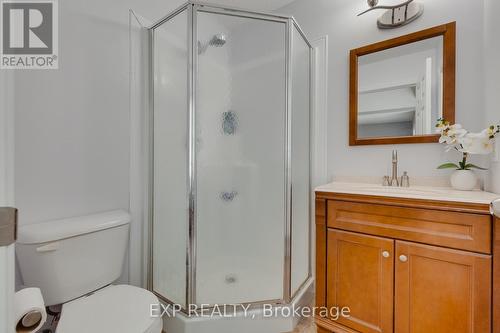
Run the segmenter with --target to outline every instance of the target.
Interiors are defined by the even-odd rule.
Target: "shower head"
[[[224,34],[217,34],[212,37],[213,38],[209,41],[209,45],[212,46],[217,47],[221,47],[225,45],[226,41],[226,35]]]
[[[205,53],[209,46],[217,47],[221,47],[225,45],[227,41],[227,38],[225,34],[220,33],[213,36],[208,42],[204,43],[198,41],[198,53],[201,54]]]

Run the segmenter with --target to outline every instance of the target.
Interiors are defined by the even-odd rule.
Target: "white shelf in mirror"
[[[414,94],[417,86],[417,83],[404,83],[396,85],[379,87],[367,89],[365,89],[358,91],[359,95],[374,93],[382,92],[386,91],[403,89],[407,89],[409,88],[414,90]]]
[[[372,125],[398,123],[410,123],[414,121],[417,109],[418,102],[416,97],[417,83],[407,83],[364,90],[359,92],[358,102],[359,104],[358,125]]]

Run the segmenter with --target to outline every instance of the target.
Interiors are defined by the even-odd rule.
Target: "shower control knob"
[[[233,191],[231,192],[223,192],[220,194],[220,198],[224,201],[228,202],[233,200],[238,193],[239,192]]]
[[[401,262],[406,262],[408,261],[408,257],[405,255],[401,255],[400,254],[399,259]]]
[[[384,258],[389,258],[390,257],[390,253],[388,251],[384,251],[383,250],[382,255]]]
[[[225,277],[225,282],[228,284],[232,284],[237,282],[237,278],[236,275],[230,274]]]

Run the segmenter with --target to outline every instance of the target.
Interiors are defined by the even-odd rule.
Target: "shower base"
[[[216,316],[208,318],[192,317],[191,318],[183,314],[178,314],[174,317],[166,316],[163,319],[165,332],[170,333],[231,333],[235,332],[242,333],[277,333],[292,332],[302,318],[291,315],[282,315],[293,312],[293,309],[300,307],[311,306],[313,299],[313,291],[314,281],[312,278],[307,281],[291,303],[286,305],[276,306],[273,310],[281,315],[270,317],[264,316],[264,310],[260,307],[248,311],[245,317],[242,313],[229,317]]]

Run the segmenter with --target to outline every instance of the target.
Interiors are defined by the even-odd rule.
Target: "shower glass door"
[[[287,27],[286,22],[206,12],[199,10],[197,14],[197,28],[194,35],[199,46],[195,56],[196,68],[196,164],[196,285],[195,300],[197,304],[234,304],[283,299],[284,288],[286,199],[286,47]]]

